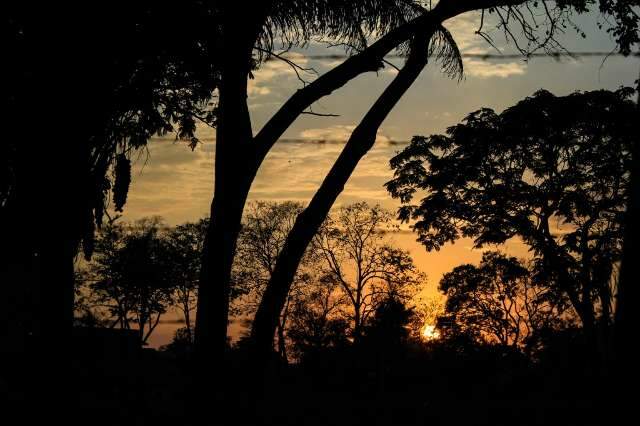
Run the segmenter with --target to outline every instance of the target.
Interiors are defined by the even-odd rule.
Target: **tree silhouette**
[[[316,355],[330,348],[339,348],[348,345],[348,338],[349,321],[342,315],[342,311],[347,301],[333,282],[321,282],[320,285],[306,287],[301,290],[301,294],[294,301],[291,309],[289,326],[287,330],[287,336],[291,341],[296,357],[301,360],[308,356]]]
[[[380,68],[384,54],[408,38],[408,29],[391,44],[378,49],[377,54],[361,56],[308,84],[287,101],[257,135],[253,136],[247,103],[247,81],[252,71],[268,58],[273,57],[275,36],[286,46],[303,45],[313,36],[324,36],[360,48],[364,47],[368,36],[398,27],[421,12],[411,2],[392,0],[368,0],[361,2],[338,0],[318,0],[302,2],[284,0],[264,2],[248,10],[238,10],[235,4],[219,3],[221,29],[221,55],[218,125],[216,131],[216,154],[214,199],[211,206],[211,224],[205,244],[197,316],[197,346],[203,356],[214,355],[219,359],[226,346],[226,330],[229,307],[230,282],[235,248],[240,230],[243,209],[251,185],[259,167],[269,151],[291,123],[317,100],[337,89],[359,74]],[[282,303],[270,310],[268,330],[261,341],[262,347],[269,351],[282,308],[286,302],[287,289],[280,293]],[[296,262],[296,266],[306,250],[306,244]],[[290,275],[289,284],[295,275],[295,271]]]
[[[164,238],[170,254],[168,260],[170,266],[169,273],[175,290],[174,299],[177,307],[181,312],[185,322],[185,326],[179,337],[183,340],[194,341],[193,331],[194,327],[192,314],[196,309],[199,276],[201,263],[201,255],[209,219],[205,218],[193,223],[189,222],[177,226],[169,230]]]
[[[534,280],[532,271],[514,257],[508,257],[498,252],[485,252],[479,266],[465,265],[458,266],[444,276],[440,282],[439,289],[447,297],[444,314],[438,317],[438,326],[445,338],[464,335],[480,343],[495,343],[521,350],[532,348],[542,333],[555,329],[562,325],[566,304],[564,295],[559,295],[543,283]]]
[[[396,297],[392,295],[382,301],[376,308],[372,316],[368,321],[364,331],[366,338],[368,344],[375,344],[379,352],[400,352],[399,350],[403,345],[407,344],[411,337],[410,326],[415,315],[413,309],[407,307],[405,303]]]
[[[617,288],[615,319],[615,333],[614,340],[616,356],[619,361],[619,368],[622,373],[621,377],[625,377],[625,370],[629,367],[633,368],[634,361],[631,355],[633,350],[631,337],[637,325],[637,319],[633,309],[634,301],[638,300],[638,285],[635,273],[635,265],[638,259],[638,247],[637,242],[640,237],[638,222],[640,215],[640,144],[636,138],[631,152],[632,162],[629,192],[627,209],[625,214],[624,245],[620,268],[620,275]],[[640,76],[637,81],[636,118],[640,117]]]
[[[278,256],[293,225],[296,217],[302,209],[302,205],[294,202],[285,202],[279,203],[258,201],[250,203],[244,216],[236,250],[236,258],[232,271],[231,301],[233,300],[232,308],[243,315],[253,316],[276,266]],[[305,254],[290,290],[280,316],[276,331],[278,352],[281,359],[286,360],[286,328],[291,306],[301,294],[303,287],[314,286],[318,257],[314,247],[310,247]]]
[[[410,301],[425,281],[425,276],[418,271],[408,253],[391,245],[386,239],[386,234],[394,231],[391,213],[377,206],[370,207],[365,203],[358,203],[341,208],[334,214],[330,215],[318,234],[315,243],[324,259],[325,280],[333,282],[343,293],[350,307],[346,314],[351,323],[351,335],[356,341],[361,337],[363,327],[378,307],[391,297],[406,302]]]
[[[172,266],[170,262],[172,253],[160,234],[162,223],[157,219],[145,219],[130,225],[112,225],[105,228],[97,242],[95,259],[89,268],[91,279],[89,286],[95,304],[101,312],[108,313],[113,326],[130,330],[135,325],[139,332],[141,345],[145,345],[159,323],[161,317],[173,303],[174,287]]]
[[[119,210],[126,199],[131,159],[135,151],[144,146],[151,135],[172,132],[194,144],[195,117],[205,117],[215,107],[208,104],[218,79],[215,63],[217,56],[212,53],[216,38],[211,12],[201,1],[188,1],[175,8],[148,1],[132,3],[118,0],[81,9],[73,5],[47,4],[12,4],[3,15],[3,39],[10,48],[8,60],[14,64],[3,84],[3,109],[7,111],[8,134],[2,143],[0,197],[0,226],[7,257],[3,257],[2,282],[15,283],[15,291],[28,293],[30,318],[22,324],[24,334],[47,346],[70,337],[73,309],[73,261],[82,240],[86,255],[91,255],[94,229],[99,226],[111,200]],[[167,31],[166,22],[190,23],[177,31]],[[45,208],[47,220],[42,219]]]
[[[632,135],[633,104],[629,99],[631,89],[621,89],[615,92],[601,91],[578,93],[558,98],[548,92],[540,91],[498,115],[488,108],[467,115],[463,123],[449,128],[446,135],[414,138],[409,146],[391,161],[396,177],[386,185],[391,194],[404,202],[398,213],[403,221],[416,220],[413,227],[427,250],[436,249],[463,236],[474,238],[475,247],[503,243],[514,237],[520,237],[536,255],[537,277],[553,285],[566,294],[579,316],[588,335],[593,335],[596,319],[596,298],[600,304],[600,321],[606,326],[610,322],[611,280],[614,264],[620,260],[622,237],[622,217],[627,203]],[[410,202],[423,194],[417,205]]]

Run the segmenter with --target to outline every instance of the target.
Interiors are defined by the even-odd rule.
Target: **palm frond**
[[[452,78],[457,78],[459,82],[463,78],[464,70],[462,56],[455,40],[450,32],[445,27],[440,26],[431,38],[429,46],[429,56],[434,58],[441,66],[444,73]]]
[[[269,12],[258,42],[258,47],[266,51],[273,51],[274,44],[279,43],[286,47],[303,46],[315,37],[322,37],[360,49],[366,47],[368,38],[376,34],[384,33],[403,24],[424,12],[419,1],[412,0],[275,0]],[[264,58],[260,56],[257,60],[261,62]]]

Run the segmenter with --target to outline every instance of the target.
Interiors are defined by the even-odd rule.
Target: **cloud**
[[[480,20],[480,12],[473,12],[460,15],[447,21],[445,26],[451,33],[459,49],[464,52],[482,53],[486,53],[487,43],[480,37],[476,33]]]
[[[483,38],[476,34],[480,20],[480,12],[474,12],[459,16],[448,21],[446,26],[452,34],[461,52],[469,54],[484,54],[489,53],[490,46]],[[503,63],[489,62],[477,59],[464,59],[464,66],[465,76],[484,79],[491,78],[506,78],[515,75],[523,75],[526,71],[526,64],[519,62],[511,62]],[[506,40],[498,38],[495,42],[497,47],[502,51],[507,48]],[[489,21],[494,18],[485,17],[485,21],[484,28],[490,30],[495,28],[495,24]]]
[[[249,80],[247,89],[248,95],[252,97],[269,95],[271,93],[271,89],[268,87],[262,85],[255,82],[255,80]]]
[[[485,61],[472,59],[465,63],[465,73],[467,76],[481,78],[483,79],[495,77],[500,78],[505,78],[516,75],[523,75],[526,71],[526,64],[519,62],[497,63],[489,63]]]
[[[266,96],[272,93],[271,89],[275,83],[291,83],[285,80],[297,80],[296,72],[290,64],[276,58],[274,58],[261,65],[259,69],[254,72],[254,78],[249,80],[248,87],[248,94],[252,97]],[[289,52],[282,55],[294,63],[303,68],[308,66],[308,59],[305,55],[295,52]],[[303,78],[311,80],[314,78],[314,73],[301,70],[297,70]]]
[[[304,139],[323,140],[345,140],[349,138],[352,132],[355,128],[355,125],[336,125],[323,128],[306,129],[300,132],[300,137]]]
[[[425,111],[424,115],[428,118],[434,120],[449,119],[453,116],[451,113],[447,111],[439,112],[434,113],[429,111]]]
[[[348,140],[356,126],[354,125],[335,125],[327,127],[307,129],[300,132],[299,136],[304,139],[327,141],[344,141]],[[387,142],[391,140],[388,136],[384,135],[380,129],[375,140],[378,142]]]

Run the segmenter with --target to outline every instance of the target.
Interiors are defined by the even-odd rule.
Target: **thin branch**
[[[339,114],[323,113],[319,113],[315,112],[310,109],[309,111],[305,111],[301,112],[301,114],[308,115],[323,117],[340,117],[340,115]]]

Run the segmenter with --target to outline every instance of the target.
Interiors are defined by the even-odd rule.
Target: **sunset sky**
[[[610,57],[603,63],[602,57],[586,57],[578,60],[535,58],[528,63],[521,60],[484,61],[477,59],[465,60],[465,77],[459,82],[443,76],[437,64],[430,64],[383,124],[375,147],[361,162],[338,200],[337,206],[362,200],[394,210],[398,203],[389,197],[382,185],[393,176],[387,162],[413,135],[439,133],[458,122],[468,113],[484,106],[500,111],[543,87],[557,95],[565,95],[577,90],[614,89],[622,85],[632,85],[638,76],[640,62],[635,58]],[[315,112],[339,114],[339,117],[302,116],[285,134],[285,139],[277,143],[262,167],[252,188],[250,199],[278,201],[293,200],[307,203],[342,148],[343,143],[359,120],[396,73],[388,67],[382,71],[362,76],[313,106]],[[145,216],[160,215],[171,225],[195,220],[208,214],[213,189],[214,131],[201,127],[199,135],[203,143],[193,152],[184,144],[175,143],[172,136],[154,139],[149,145],[148,157],[143,153],[136,163],[132,186],[123,220],[134,220]],[[254,133],[301,84],[289,66],[279,61],[270,61],[261,68],[250,83],[250,107]],[[434,253],[428,253],[414,241],[415,237],[407,230],[395,236],[397,245],[410,250],[417,264],[430,277],[426,295],[436,295],[438,282],[443,273],[462,263],[480,261],[480,251],[472,250],[470,241],[463,240]],[[569,28],[561,41],[569,51],[611,51],[615,45],[604,32],[595,32],[597,15],[589,15],[576,20],[588,35],[584,40]],[[474,35],[479,15],[468,14],[446,24],[464,53],[496,53],[482,38]],[[310,47],[289,54],[289,58],[306,67],[313,67],[321,74],[337,63],[331,60],[309,60],[306,55],[341,53],[339,49],[328,49],[320,43],[311,43]],[[168,342],[175,324],[164,323],[156,332],[151,344],[155,346]],[[497,29],[491,35],[504,54],[516,53],[512,46],[507,44]],[[514,242],[505,249],[519,256],[527,254],[525,248]],[[400,67],[403,59],[392,59]]]

